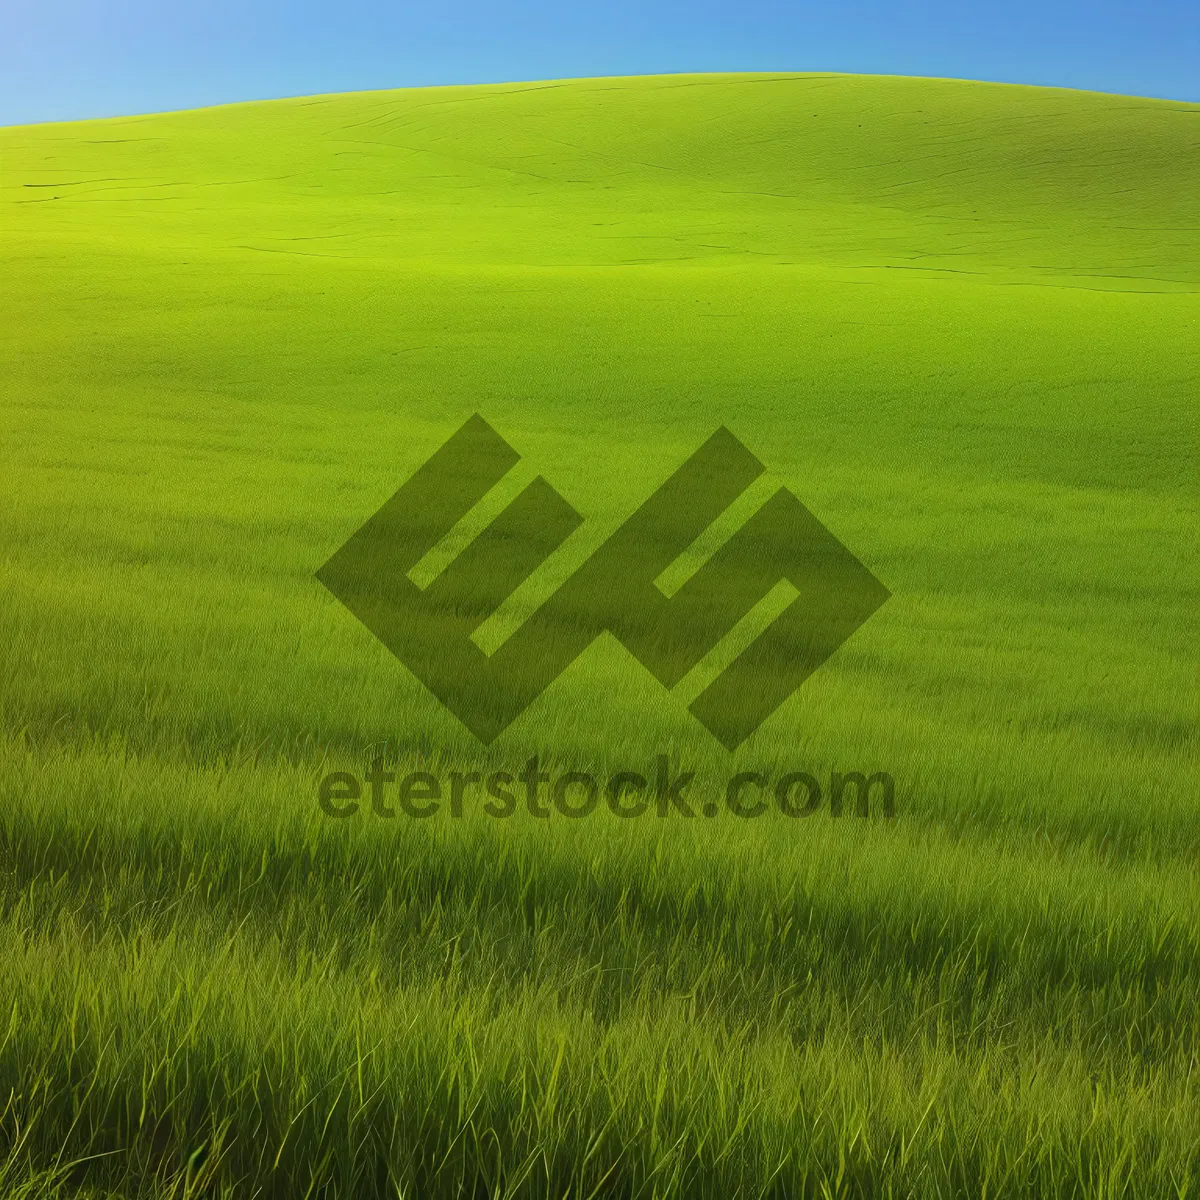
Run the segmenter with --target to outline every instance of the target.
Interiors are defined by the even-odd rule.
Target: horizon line
[[[604,75],[566,76],[496,80],[467,83],[407,84],[382,87],[355,88],[338,91],[309,92],[221,101],[175,109],[156,109],[77,118],[57,118],[38,121],[0,122],[0,129],[8,130],[112,121],[121,121],[204,112],[215,109],[402,91],[427,91],[451,89],[514,88],[518,90],[531,90],[539,87],[598,81],[692,78],[765,78],[786,79],[808,77],[909,80],[1043,91],[1070,92],[1088,95],[1183,106],[1200,110],[1200,101],[1135,93],[1114,92],[1052,84],[1036,84],[960,76],[910,75],[899,73],[825,70],[753,71],[689,71],[688,70]]]

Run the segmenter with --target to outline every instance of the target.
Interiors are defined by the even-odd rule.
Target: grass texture
[[[825,75],[731,75],[589,80],[314,97],[173,114],[1,130],[0,426],[0,1192],[6,1196],[515,1197],[1200,1197],[1200,758],[1198,754],[1200,105],[950,81]],[[315,570],[475,411],[523,456],[499,502],[540,473],[585,519],[479,633],[496,646],[720,425],[725,425],[887,585],[892,598],[732,755],[687,713],[703,677],[668,692],[609,637],[599,640],[485,749],[314,579]],[[887,772],[896,780],[896,819],[694,816],[489,819],[471,794],[461,816],[329,819],[317,808],[318,779],[336,769],[515,770],[534,755],[557,770],[694,771],[693,798],[718,797],[732,772]],[[463,526],[441,548],[443,566],[472,536]]]

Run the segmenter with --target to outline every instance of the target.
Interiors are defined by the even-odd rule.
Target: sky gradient
[[[702,71],[838,71],[986,79],[1200,101],[1200,2],[1173,2],[932,0],[912,4],[783,2],[779,0],[554,2],[481,3],[476,0],[425,2],[270,0],[0,0],[0,125],[151,112],[270,97],[434,84],[495,82],[585,76]]]

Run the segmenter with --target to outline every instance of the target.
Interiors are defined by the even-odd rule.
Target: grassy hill
[[[0,448],[0,960],[0,1184],[15,1195],[348,1195],[1200,1196],[1200,860],[1198,720],[1200,105],[905,77],[746,75],[584,80],[327,96],[113,120],[1,129]],[[517,484],[542,474],[586,520],[494,620],[493,641],[515,626],[721,424],[767,465],[766,491],[785,484],[888,586],[892,599],[732,755],[611,638],[601,640],[485,749],[313,578],[316,569],[476,410],[522,455]],[[487,818],[473,797],[462,817],[329,820],[316,805],[319,778],[384,757],[399,769],[516,770],[533,754],[557,770],[653,770],[657,755],[695,773],[694,798],[719,797],[731,773],[886,771],[896,780],[896,820],[812,817]]]

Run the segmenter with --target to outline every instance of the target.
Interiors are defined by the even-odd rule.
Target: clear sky
[[[418,85],[693,71],[839,71],[957,77],[1050,85],[1200,101],[1200,0],[1005,0],[926,0],[920,3],[883,3],[878,0],[684,0],[423,0],[0,0],[0,124],[147,112],[279,96]]]

